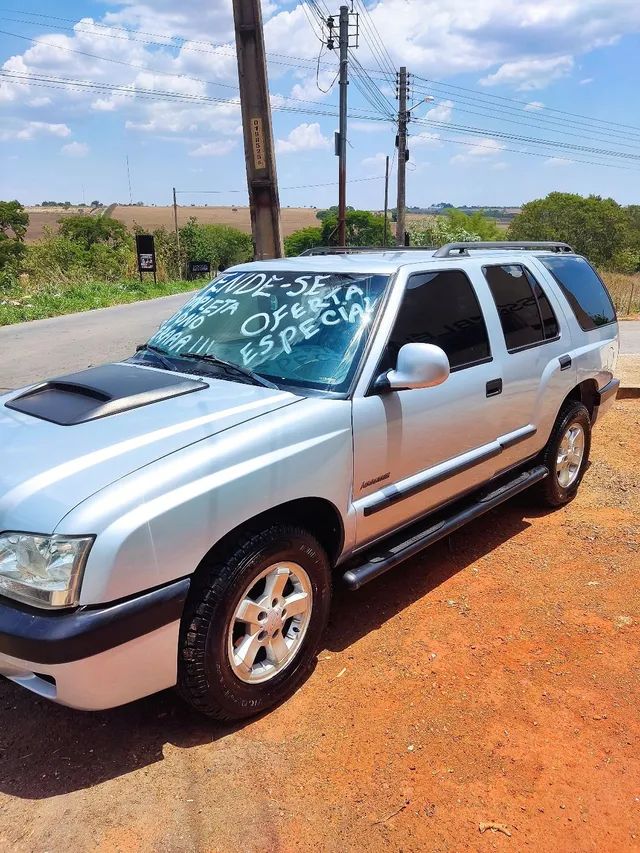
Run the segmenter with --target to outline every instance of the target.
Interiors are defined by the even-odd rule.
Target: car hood
[[[176,389],[169,394],[157,389],[151,394],[120,394],[118,399],[107,402],[99,381],[92,382],[92,370],[0,396],[0,529],[51,533],[64,516],[81,502],[106,486],[144,466],[189,445],[300,400],[293,393],[211,377],[199,382],[192,376],[170,374]],[[78,393],[74,398],[69,389],[80,387],[81,405],[91,394],[98,400],[97,415],[78,420]],[[157,385],[165,371],[131,365],[106,366],[153,374]],[[66,417],[75,405],[74,418]],[[65,403],[65,395],[71,395],[69,405]]]

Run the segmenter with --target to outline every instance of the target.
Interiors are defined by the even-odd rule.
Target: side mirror
[[[448,378],[450,371],[449,361],[445,352],[439,347],[433,344],[417,343],[409,343],[402,346],[398,354],[396,369],[383,374],[377,379],[374,387],[378,390],[400,390],[433,387],[441,384]]]

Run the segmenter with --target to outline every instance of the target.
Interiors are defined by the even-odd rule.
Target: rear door
[[[407,279],[398,312],[390,331],[380,330],[384,347],[380,357],[374,356],[375,369],[370,372],[372,378],[395,366],[399,347],[408,342],[433,343],[445,349],[451,365],[450,377],[439,387],[379,393],[360,386],[353,401],[354,465],[354,505],[357,516],[357,539],[362,545],[490,479],[496,469],[496,456],[502,451],[498,442],[501,405],[499,371],[493,356],[479,295],[463,269],[440,270],[411,274]]]
[[[537,453],[545,444],[562,402],[576,383],[576,365],[570,354],[572,346],[567,317],[553,288],[546,284],[533,265],[519,261],[511,263],[503,261],[483,263],[480,271],[489,289],[493,304],[490,310],[498,313],[499,331],[494,344],[495,353],[500,362],[503,387],[500,429],[505,434],[517,429],[528,431],[528,437],[511,447],[506,447],[499,461],[500,470],[508,468]]]

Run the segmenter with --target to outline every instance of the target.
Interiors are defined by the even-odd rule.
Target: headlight
[[[0,533],[0,594],[36,606],[48,608],[64,607],[77,604],[83,569],[94,537],[47,536],[14,532]]]

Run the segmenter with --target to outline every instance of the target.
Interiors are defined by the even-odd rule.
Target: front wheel
[[[584,405],[576,401],[568,401],[563,406],[559,414],[548,442],[542,454],[541,462],[549,469],[549,476],[539,483],[535,490],[541,504],[551,507],[558,507],[568,503],[575,497],[588,463],[591,439],[591,422],[588,410]]]
[[[312,667],[328,617],[331,593],[331,573],[327,555],[314,537],[301,528],[278,523],[264,530],[245,534],[221,561],[212,561],[203,575],[195,580],[185,610],[180,638],[178,688],[189,704],[209,716],[225,720],[240,719],[257,714],[282,701],[300,685]]]

